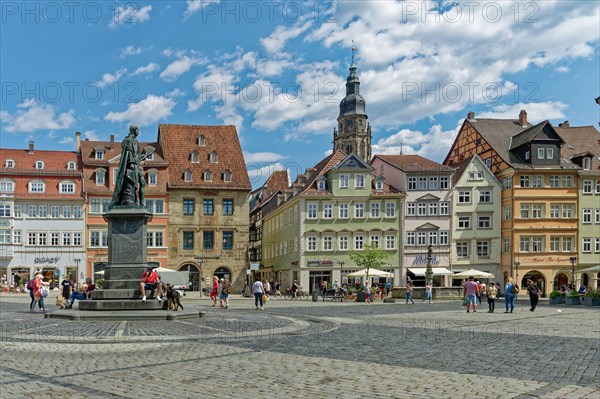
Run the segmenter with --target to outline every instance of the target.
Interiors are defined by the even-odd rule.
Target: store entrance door
[[[319,291],[320,284],[321,280],[326,281],[330,286],[331,280],[331,271],[311,271],[309,275],[309,294],[312,294],[313,291]]]

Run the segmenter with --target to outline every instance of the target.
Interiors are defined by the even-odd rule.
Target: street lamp
[[[516,276],[516,281],[514,281],[518,284],[519,284],[518,279],[518,269],[519,271],[520,262],[516,261],[518,262],[515,262]]]
[[[571,267],[572,281],[572,288],[575,289],[576,289],[574,276],[575,270],[575,265],[577,258],[578,257],[573,256],[569,258],[572,268]]]

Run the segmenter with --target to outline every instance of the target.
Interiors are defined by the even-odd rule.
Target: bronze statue
[[[122,150],[115,185],[115,189],[112,197],[111,206],[144,206],[144,202],[145,182],[142,163],[147,157],[148,153],[142,154],[139,148],[139,144],[137,138],[139,134],[139,130],[137,126],[131,126],[129,130],[129,135],[121,142]]]

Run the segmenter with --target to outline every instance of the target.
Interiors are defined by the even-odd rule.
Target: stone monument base
[[[63,309],[44,314],[46,318],[51,318],[71,320],[100,321],[139,321],[162,320],[172,321],[176,320],[195,319],[203,317],[206,313],[195,310],[176,311],[160,310],[143,310],[121,311],[108,311],[102,312],[71,309]]]

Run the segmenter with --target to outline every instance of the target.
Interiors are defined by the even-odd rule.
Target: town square
[[[514,2],[391,1],[277,2],[187,0],[178,2],[1,2],[0,203],[0,398],[131,398],[143,395],[175,397],[462,398],[600,398],[600,72],[599,67],[600,3],[583,0]]]

